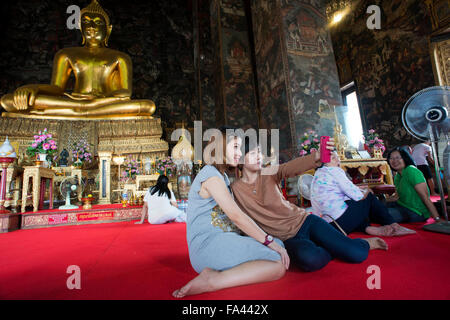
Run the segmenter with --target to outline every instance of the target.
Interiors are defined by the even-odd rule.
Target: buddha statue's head
[[[107,46],[109,37],[111,33],[112,27],[110,23],[109,17],[102,7],[100,5],[97,0],[93,0],[89,5],[81,10],[80,15],[80,27],[82,35],[83,41],[83,46],[86,42],[90,46]]]

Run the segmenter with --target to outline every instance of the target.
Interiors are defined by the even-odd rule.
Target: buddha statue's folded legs
[[[25,111],[30,115],[53,116],[60,116],[74,118],[80,117],[84,118],[97,117],[103,117],[108,118],[112,115],[123,116],[150,116],[156,111],[156,106],[152,100],[132,100],[129,98],[124,98],[110,97],[90,99],[81,99],[77,100],[64,96],[58,97],[47,95],[39,95],[35,100],[33,108]],[[2,97],[1,102],[4,109],[9,113],[18,114],[22,113],[14,105],[13,94],[7,94]]]

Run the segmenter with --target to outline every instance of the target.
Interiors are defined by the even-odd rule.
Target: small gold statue
[[[149,117],[155,112],[156,106],[152,100],[131,100],[132,88],[132,63],[130,58],[127,54],[107,48],[107,44],[112,28],[108,15],[99,4],[97,0],[93,0],[89,5],[80,12],[80,24],[84,47],[76,47],[64,48],[57,52],[54,58],[51,84],[36,84],[26,85],[16,89],[14,93],[4,95],[1,99],[1,105],[7,112],[2,116],[13,117],[25,117],[55,119],[102,119],[144,116]],[[72,93],[64,92],[71,73],[75,78],[75,85]]]
[[[348,142],[347,138],[343,132],[342,126],[340,124],[337,117],[336,108],[334,108],[335,122],[334,133],[334,137],[336,149],[338,155],[341,160],[346,160],[345,151],[348,147]]]

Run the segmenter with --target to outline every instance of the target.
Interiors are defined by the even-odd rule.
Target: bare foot
[[[394,234],[391,235],[395,236],[399,236],[412,234],[416,234],[416,231],[411,229],[406,228],[402,226],[397,223],[394,223],[389,226],[392,226],[394,230]]]
[[[388,250],[388,246],[384,240],[380,238],[376,237],[372,238],[367,238],[363,240],[365,240],[369,243],[370,249],[371,250],[377,249]]]
[[[392,223],[394,224],[378,227],[370,226],[365,229],[365,232],[368,234],[378,236],[401,236],[405,235],[414,234],[417,232],[415,231],[401,226],[397,223]]]
[[[212,291],[213,289],[210,281],[214,274],[219,272],[209,268],[205,268],[199,275],[189,282],[186,285],[179,289],[174,291],[172,295],[176,298],[182,298],[188,295],[192,295]]]
[[[378,227],[370,226],[366,227],[365,232],[368,234],[378,236],[390,236],[394,235],[395,231],[393,226],[389,225],[385,225],[387,226],[382,226]]]

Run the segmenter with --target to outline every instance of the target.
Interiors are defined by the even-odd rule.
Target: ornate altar
[[[393,178],[391,170],[386,160],[387,159],[346,159],[341,161],[340,167],[348,172],[355,168],[360,177],[352,176],[352,179],[355,184],[367,184],[371,186],[382,184],[388,184],[393,185]],[[372,177],[367,177],[367,175],[371,170],[376,171]]]
[[[342,132],[342,127],[339,123],[335,112],[335,118],[336,124],[334,130],[334,136],[335,144],[340,160],[340,165],[342,169],[346,171],[351,178],[353,183],[358,184],[365,184],[372,186],[386,184],[393,185],[393,176],[389,164],[382,156],[382,151],[379,149],[375,149],[373,157],[368,159],[362,159],[358,152],[355,148],[351,148],[348,143],[347,138]]]

